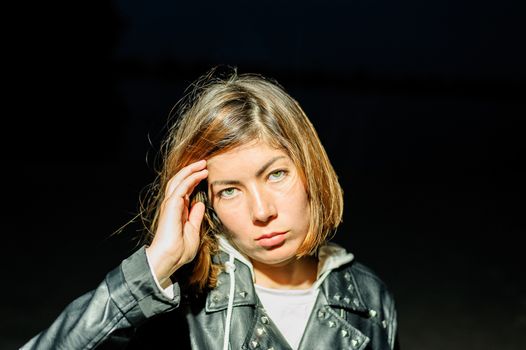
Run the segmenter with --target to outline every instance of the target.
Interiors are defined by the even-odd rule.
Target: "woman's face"
[[[231,240],[237,248],[251,259],[264,264],[280,266],[290,262],[303,242],[308,232],[310,215],[308,197],[303,183],[293,162],[284,151],[272,147],[261,141],[254,141],[210,158],[207,162],[209,190],[209,197],[216,213],[224,226],[228,230]]]

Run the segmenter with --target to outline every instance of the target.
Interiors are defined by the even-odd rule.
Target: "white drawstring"
[[[230,278],[230,288],[228,305],[224,336],[223,350],[228,350],[229,346],[230,328],[234,297],[235,289],[235,276],[234,272],[236,268],[234,262],[234,256],[231,254],[229,254],[229,261],[225,263],[226,270],[229,274]]]

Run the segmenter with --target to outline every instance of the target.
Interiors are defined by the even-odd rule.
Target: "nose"
[[[276,208],[272,194],[264,189],[258,187],[254,187],[251,192],[251,209],[252,221],[256,224],[266,223],[271,220],[277,216],[277,212]]]

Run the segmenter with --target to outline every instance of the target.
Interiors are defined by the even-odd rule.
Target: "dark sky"
[[[385,279],[397,298],[403,349],[519,349],[526,341],[526,287],[523,272],[524,199],[525,93],[524,4],[515,2],[419,1],[332,1],[234,2],[116,1],[22,5],[4,12],[15,20],[4,33],[4,111],[2,132],[4,205],[3,217],[5,245],[2,263],[8,285],[0,308],[5,314],[0,325],[0,348],[15,348],[48,325],[71,300],[96,286],[106,273],[135,249],[132,239],[141,225],[132,223],[120,236],[108,236],[135,216],[140,191],[154,179],[153,159],[163,134],[168,113],[190,83],[216,64],[237,66],[240,72],[258,72],[278,80],[301,104],[313,122],[337,172],[345,192],[344,221],[335,238]]]

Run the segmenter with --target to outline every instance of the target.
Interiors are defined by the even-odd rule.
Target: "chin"
[[[263,264],[279,266],[287,265],[291,261],[296,259],[296,253],[297,249],[283,249],[286,247],[280,246],[269,249],[253,258],[251,259]]]

